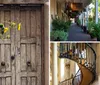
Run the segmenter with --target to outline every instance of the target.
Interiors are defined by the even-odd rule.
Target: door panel
[[[15,85],[15,60],[12,61],[11,59],[11,55],[14,55],[15,53],[15,51],[14,40],[15,42],[14,37],[15,33],[14,29],[10,30],[9,29],[8,34],[5,34],[4,37],[6,39],[1,39],[1,36],[0,39],[0,85]],[[13,16],[13,12],[10,10],[3,10],[1,6],[0,13],[0,23],[2,23],[6,26],[4,27],[8,27],[8,22],[12,20],[13,20],[14,15],[13,17],[12,14]],[[8,39],[5,37],[8,35],[12,36]]]
[[[22,31],[16,31],[16,36],[18,36],[20,37],[16,37],[16,42],[19,42],[15,44],[17,44],[16,53],[19,53],[19,58],[17,57],[18,59],[17,60],[18,62],[16,63],[20,63],[20,65],[21,69],[20,70],[19,65],[16,64],[16,68],[19,68],[18,72],[17,70],[16,73],[17,74],[19,75],[16,75],[16,80],[17,78],[16,83],[17,81],[16,85],[22,85],[20,84],[24,85],[26,82],[26,85],[31,85],[32,83],[36,85],[41,85],[41,17],[40,12],[41,14],[41,8],[39,7],[21,7],[19,8],[19,12],[17,11],[15,11],[15,17],[17,18],[19,15],[19,20],[20,20],[22,25],[21,30]],[[20,78],[21,80],[18,79]],[[20,33],[20,36],[19,35]]]
[[[9,35],[12,36],[8,39],[0,39],[0,81],[0,85],[41,85],[41,66],[42,68],[41,59],[41,37],[41,17],[41,6],[31,6],[25,7],[27,6],[22,7],[20,6],[16,6],[12,7],[8,6],[9,7],[0,7],[0,16],[3,16],[0,19],[0,23],[4,23],[6,27],[7,26],[9,25],[3,22],[4,21],[13,21],[19,23],[21,23],[21,30],[19,31],[18,32],[17,28],[13,28],[10,30],[9,31]],[[1,66],[2,63],[6,63],[5,64],[4,66]],[[14,57],[14,59],[11,58]]]

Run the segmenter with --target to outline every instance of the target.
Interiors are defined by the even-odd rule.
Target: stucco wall
[[[98,45],[95,45],[94,49],[95,49],[97,55],[96,64],[96,69],[97,77],[94,83],[90,85],[100,85],[100,44],[96,44]]]

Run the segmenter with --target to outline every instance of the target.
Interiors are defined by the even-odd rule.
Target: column
[[[52,57],[53,61],[53,66],[52,71],[53,69],[52,75],[52,79],[53,85],[58,85],[58,80],[57,75],[58,71],[57,66],[58,65],[57,62],[57,56],[58,58],[57,53],[57,43],[54,43],[53,46],[53,59]]]
[[[50,11],[51,13],[50,14],[54,16],[57,15],[57,1],[55,0],[50,0]]]
[[[98,23],[98,0],[95,0],[95,23]]]
[[[96,60],[96,72],[98,76],[97,75],[98,80],[98,84],[96,85],[100,85],[100,65],[99,67],[100,63],[100,43],[95,43],[97,44],[96,49],[97,49],[96,52],[97,57]]]
[[[80,16],[81,24],[82,26],[83,23],[83,17],[82,12]]]
[[[97,73],[100,77],[100,65],[99,67],[100,63],[100,43],[98,43],[97,45],[96,56],[97,54],[96,63],[96,67]]]
[[[61,3],[59,1],[57,4],[58,6],[57,11],[58,9],[58,13],[57,13],[60,18],[62,18],[62,12]]]
[[[82,24],[84,27],[84,12],[82,12]]]
[[[53,28],[51,22],[52,24],[52,18],[56,17],[54,16],[57,15],[57,1],[55,0],[50,0],[50,30],[51,32]]]
[[[88,24],[88,6],[86,9],[86,27]]]

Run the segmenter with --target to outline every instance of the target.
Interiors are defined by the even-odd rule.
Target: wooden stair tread
[[[83,78],[80,85],[89,85],[93,78],[93,75],[91,71],[90,71],[85,67],[80,64],[78,64],[78,65],[82,72],[82,77],[83,75],[82,79]]]

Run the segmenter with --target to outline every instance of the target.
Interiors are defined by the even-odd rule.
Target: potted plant
[[[77,19],[76,22],[78,26],[81,26],[81,22],[80,19]]]
[[[70,28],[71,21],[65,21],[59,18],[55,18],[55,20],[54,18],[52,22],[53,30],[65,30],[63,31],[68,32],[69,26]]]
[[[94,26],[95,34],[96,32],[97,41],[100,41],[100,23],[96,24]]]
[[[63,31],[55,30],[56,31],[52,31],[50,36],[51,40],[56,41],[66,41],[67,39],[68,34],[67,33]]]
[[[51,32],[50,35],[51,40],[58,41],[63,41],[67,40],[68,34],[68,30],[71,24],[71,21],[64,21],[62,18],[61,20],[58,16],[58,18],[53,19],[52,23],[52,27],[53,27]]]
[[[91,38],[95,38],[96,37],[99,42],[100,40],[100,23],[96,24],[92,22],[88,25],[89,31]]]
[[[96,37],[96,32],[95,31],[91,31],[90,33],[91,39],[97,38]]]

